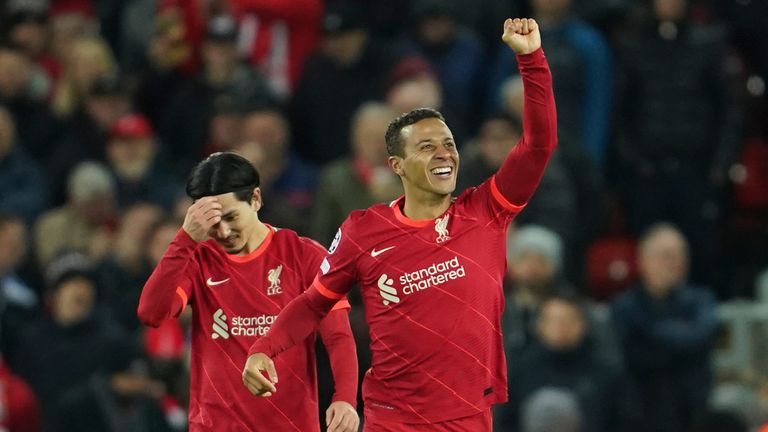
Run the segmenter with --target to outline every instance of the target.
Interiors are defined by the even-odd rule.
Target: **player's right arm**
[[[143,324],[154,327],[158,326],[167,318],[178,316],[187,304],[193,283],[190,274],[194,270],[195,262],[193,258],[197,243],[206,239],[209,229],[221,220],[221,204],[213,197],[204,197],[194,202],[188,209],[182,228],[172,241],[162,258],[145,284],[142,291],[137,312],[140,320]]]
[[[343,224],[320,267],[320,271],[315,278],[309,289],[292,300],[280,313],[274,324],[266,335],[255,342],[248,351],[249,356],[242,373],[243,383],[252,394],[264,397],[270,396],[276,391],[277,375],[272,358],[276,355],[301,342],[318,329],[321,321],[350,290],[357,280],[356,261],[361,252],[360,248],[349,234],[353,230],[352,221],[356,217],[354,212]],[[266,378],[262,372],[268,373]]]

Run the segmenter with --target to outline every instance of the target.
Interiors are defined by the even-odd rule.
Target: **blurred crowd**
[[[768,1],[746,0],[5,0],[0,6],[0,431],[186,431],[188,318],[149,330],[139,325],[136,310],[141,287],[179,228],[190,201],[183,193],[187,173],[201,158],[218,151],[235,151],[253,162],[260,174],[264,206],[258,214],[263,221],[307,235],[327,246],[348,212],[402,195],[400,181],[388,167],[383,133],[393,116],[428,105],[443,112],[461,150],[458,191],[478,185],[496,170],[521,136],[523,89],[512,52],[499,42],[504,17],[529,16],[537,19],[553,76],[558,112],[559,146],[534,197],[510,228],[504,328],[510,375],[510,402],[495,411],[497,431],[686,432],[755,430],[768,421],[768,368],[717,369],[716,348],[732,342],[719,309],[733,301],[755,307],[768,297]],[[350,311],[362,368],[371,363],[364,317],[358,294]],[[331,397],[328,361],[320,356],[321,410]],[[768,338],[764,329],[751,335],[755,346]]]

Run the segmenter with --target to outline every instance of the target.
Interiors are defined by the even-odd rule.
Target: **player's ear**
[[[404,176],[404,170],[402,165],[403,159],[399,156],[390,156],[388,159],[388,164],[394,173],[395,173],[399,176]]]
[[[258,212],[262,206],[263,204],[261,191],[259,187],[255,187],[253,190],[253,193],[251,201],[251,207],[252,207],[254,211]]]

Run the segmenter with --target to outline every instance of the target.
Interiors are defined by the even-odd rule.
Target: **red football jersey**
[[[295,340],[301,340],[355,283],[360,283],[369,328],[373,358],[363,384],[366,418],[375,423],[425,424],[443,422],[486,412],[491,405],[507,400],[506,369],[500,324],[504,302],[502,281],[506,266],[506,232],[508,224],[533,194],[556,144],[556,114],[551,77],[543,51],[539,49],[531,54],[517,56],[524,85],[523,136],[494,176],[476,188],[470,188],[457,197],[442,216],[428,220],[411,220],[402,213],[404,197],[388,205],[376,205],[364,211],[353,212],[343,224],[311,288],[287,306],[270,334],[250,347],[250,353],[260,352],[273,357],[292,346]]]
[[[312,281],[326,252],[322,246],[289,230],[280,230],[270,227],[270,232],[258,249],[245,256],[228,254],[211,240],[197,244],[181,229],[166,253],[170,257],[182,253],[182,249],[193,248],[190,265],[186,267],[186,283],[182,283],[176,291],[183,304],[189,303],[192,307],[191,376],[189,419],[191,431],[319,431],[314,335],[284,353],[274,363],[281,376],[279,392],[269,398],[260,398],[253,395],[243,386],[241,373],[246,360],[248,347],[266,333],[284,306],[306,289]],[[347,300],[341,300],[335,308],[349,308]]]
[[[470,189],[460,195],[442,216],[433,220],[410,220],[401,213],[402,198],[389,205],[379,205],[351,214],[339,231],[314,285],[320,289],[344,292],[344,288],[359,281],[371,337],[372,365],[365,375],[363,391],[366,418],[381,418],[409,423],[430,423],[476,414],[507,398],[506,370],[500,321],[504,305],[502,283],[506,268],[505,237],[510,220],[522,208],[508,203],[498,192],[494,195],[495,184],[490,179],[477,188]]]

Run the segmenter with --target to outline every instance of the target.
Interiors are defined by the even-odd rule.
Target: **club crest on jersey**
[[[437,236],[436,240],[438,244],[446,241],[450,239],[449,232],[447,227],[449,220],[450,216],[451,215],[447,214],[441,218],[437,218],[435,221],[435,231],[437,232]]]
[[[267,290],[267,295],[271,295],[269,296],[280,294],[283,292],[280,283],[280,277],[282,270],[282,265],[278,265],[277,267],[268,271],[267,279],[270,284]]]

